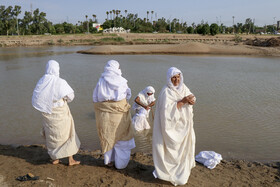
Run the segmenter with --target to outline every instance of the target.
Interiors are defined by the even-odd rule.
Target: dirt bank
[[[50,159],[44,146],[42,145],[21,146],[17,147],[0,145],[0,186],[172,186],[171,184],[154,178],[152,174],[154,168],[151,154],[140,153],[136,153],[131,156],[130,162],[127,168],[123,170],[117,170],[114,168],[108,168],[103,165],[103,158],[100,151],[91,151],[81,150],[74,158],[80,160],[82,164],[71,167],[67,166],[67,160],[62,160],[62,164],[54,165],[50,164]],[[215,169],[211,170],[199,164],[192,170],[187,186],[265,186],[280,186],[280,162],[266,164],[236,160],[234,161],[222,161]],[[41,178],[35,181],[30,181],[20,182],[16,180],[16,177],[24,175],[30,172]]]
[[[88,54],[101,54],[105,55],[120,54],[199,54],[222,55],[241,55],[264,56],[280,56],[280,48],[271,48],[259,47],[244,45],[213,44],[195,42],[189,42],[182,44],[160,44],[138,45],[108,45],[96,46],[88,50],[78,51],[79,53]]]

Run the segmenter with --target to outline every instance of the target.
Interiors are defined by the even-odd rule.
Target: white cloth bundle
[[[219,154],[213,151],[201,151],[197,156],[196,154],[195,160],[210,169],[214,169],[215,168],[217,164],[219,164],[222,159],[222,158],[221,154]]]

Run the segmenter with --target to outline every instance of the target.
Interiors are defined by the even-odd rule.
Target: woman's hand
[[[192,94],[190,95],[185,97],[180,101],[177,102],[177,108],[179,109],[185,104],[194,105],[196,100],[195,96]]]
[[[188,104],[193,105],[195,104],[196,99],[194,95],[190,95],[186,97],[188,97]]]
[[[182,101],[178,101],[177,104],[177,108],[179,109],[183,108],[182,107],[185,103],[181,100]]]

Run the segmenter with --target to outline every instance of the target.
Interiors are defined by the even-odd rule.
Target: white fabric
[[[183,77],[181,71],[173,67],[168,70],[167,77],[167,85],[162,90],[157,101],[155,114],[153,136],[153,158],[155,169],[154,176],[163,180],[169,181],[174,185],[183,185],[187,183],[192,168],[195,167],[195,133],[193,127],[193,109],[192,105],[184,104],[181,109],[177,109],[177,102],[183,99],[184,97],[192,94],[182,81]],[[177,87],[170,85],[171,77],[180,72],[181,82]]]
[[[150,126],[148,120],[150,109],[148,110],[139,105],[135,102],[133,106],[133,108],[135,111],[136,112],[132,119],[132,123],[136,131],[141,131],[145,129],[150,129]],[[150,104],[156,100],[154,96],[155,90],[152,86],[148,86],[137,95],[137,96],[142,104],[146,105],[146,106]],[[148,93],[152,93],[152,95],[148,95]]]
[[[110,100],[115,101],[119,101],[126,98],[128,100],[130,99],[131,95],[131,91],[127,84],[127,80],[121,76],[122,74],[120,69],[119,68],[119,64],[118,62],[114,60],[109,60],[111,61],[108,61],[100,78],[93,92],[93,102],[97,102],[110,101]]]
[[[222,159],[222,158],[221,154],[219,154],[213,151],[201,151],[197,156],[196,154],[195,160],[210,169],[214,169],[215,168],[217,164],[219,164]]]
[[[60,100],[66,96],[74,93],[73,89],[69,86],[67,82],[59,77],[59,63],[53,60],[49,60],[46,66],[46,70],[45,74],[38,82],[33,92],[32,100],[32,104],[34,108],[42,112],[44,112],[50,114],[52,113],[52,108],[54,107],[63,106],[61,104],[55,105],[54,103]]]
[[[67,95],[62,99],[56,102],[53,102],[53,107],[51,108],[62,107],[64,104],[64,100],[69,103],[70,102],[73,100],[75,95],[73,94],[75,93],[71,93]]]
[[[46,144],[48,151],[48,153],[53,160],[56,160],[62,158],[71,156],[77,153],[79,149],[80,145],[80,141],[77,135],[75,130],[74,121],[67,103],[68,102],[64,101],[64,105],[61,107],[53,108],[52,114],[44,113],[42,111],[43,121],[43,134],[46,140]]]
[[[137,131],[141,131],[146,129],[150,129],[150,126],[148,120],[148,116],[147,118],[148,113],[146,109],[143,108],[139,110],[137,114],[136,112],[132,119],[132,123],[134,127],[135,130]]]
[[[149,105],[151,103],[156,100],[154,96],[155,90],[152,86],[149,86],[145,88],[145,89],[138,93],[137,97],[139,97],[141,103],[145,105]],[[135,102],[133,106],[133,110],[139,110],[144,107],[139,105]],[[148,93],[152,93],[152,95],[148,95]]]
[[[167,73],[167,86],[172,89],[175,90],[180,91],[178,92],[182,92],[183,86],[184,85],[183,80],[184,82],[183,76],[181,71],[175,67],[171,67],[171,69],[170,67]],[[174,86],[172,82],[171,83],[171,78],[176,75],[177,75],[180,74],[180,79],[181,79],[179,84],[178,86]]]
[[[128,164],[130,159],[131,149],[135,148],[135,142],[133,137],[131,140],[127,141],[118,141],[114,146],[114,148],[104,154],[104,164],[107,165],[112,162],[115,161],[115,167],[118,169],[125,169]]]

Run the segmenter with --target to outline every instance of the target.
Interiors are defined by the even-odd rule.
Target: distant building
[[[101,24],[95,23],[93,23],[93,27],[97,29],[97,31],[102,31],[103,29],[101,26]]]

